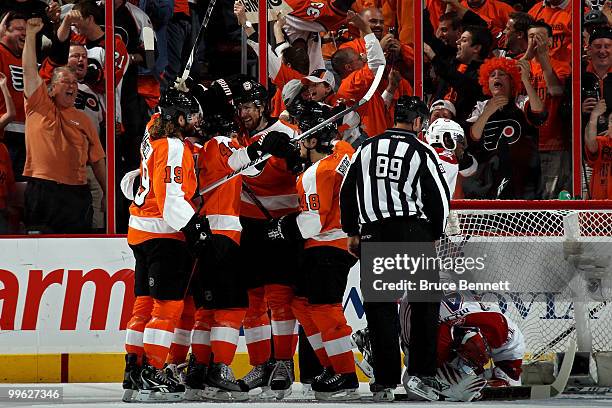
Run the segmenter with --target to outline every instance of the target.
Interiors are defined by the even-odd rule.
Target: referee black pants
[[[401,382],[401,358],[399,341],[400,325],[397,302],[364,302],[364,309],[371,339],[374,376],[377,384],[394,387]],[[435,374],[436,364],[436,350],[439,312],[439,303],[411,302],[412,310],[409,324],[413,329],[412,337],[408,347],[408,358],[409,364],[408,371],[411,375],[430,376]],[[361,242],[432,242],[432,254],[435,254],[434,242],[435,238],[431,226],[427,221],[413,217],[394,217],[362,225]]]

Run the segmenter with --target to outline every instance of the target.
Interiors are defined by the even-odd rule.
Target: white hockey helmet
[[[452,120],[444,118],[438,118],[429,126],[426,132],[425,137],[430,146],[436,144],[441,146],[448,150],[455,150],[458,143],[463,143],[465,136],[463,128],[456,122]]]

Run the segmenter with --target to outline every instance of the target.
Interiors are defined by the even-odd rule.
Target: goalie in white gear
[[[458,174],[464,177],[468,177],[474,174],[477,170],[478,164],[474,157],[465,151],[465,134],[463,129],[458,123],[446,118],[437,118],[428,128],[425,135],[426,140],[435,150],[444,169],[444,175],[450,191],[451,199],[454,196]],[[460,233],[459,221],[455,212],[451,211],[447,222],[446,235],[455,235]]]
[[[425,137],[427,141],[435,150],[438,154],[440,161],[444,167],[446,180],[450,190],[452,198],[454,194],[458,173],[467,178],[476,172],[478,164],[472,155],[464,151],[465,147],[465,134],[463,129],[458,123],[446,118],[438,118],[429,126],[426,132]]]
[[[524,337],[515,323],[501,313],[497,307],[479,302],[474,299],[466,299],[464,294],[453,292],[446,293],[440,307],[440,323],[437,348],[438,356],[438,379],[442,386],[441,394],[445,396],[447,400],[470,401],[478,397],[479,391],[485,386],[501,386],[520,385],[520,379],[522,360],[525,350]],[[492,359],[491,368],[485,370],[485,365]]]

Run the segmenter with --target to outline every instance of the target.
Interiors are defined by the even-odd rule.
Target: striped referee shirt
[[[443,174],[444,170],[434,149],[419,140],[414,132],[393,128],[375,137],[369,138],[361,145],[352,158],[350,167],[343,182],[340,197],[342,230],[350,235],[359,235],[359,225],[374,222],[385,218],[414,216],[428,220],[432,225],[436,237],[440,236],[444,230],[449,210],[449,189]]]

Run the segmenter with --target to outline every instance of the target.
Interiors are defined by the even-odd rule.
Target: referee
[[[395,110],[394,127],[375,137],[367,139],[353,155],[352,162],[341,189],[340,199],[342,229],[349,235],[349,251],[356,257],[360,256],[360,242],[432,242],[432,255],[435,251],[433,244],[443,233],[449,210],[449,190],[434,150],[417,137],[428,114],[427,106],[417,97],[399,97]],[[401,371],[398,310],[396,302],[363,302],[371,340],[375,382],[371,386],[371,392],[383,399],[392,399],[392,391],[400,382]],[[412,336],[409,346],[409,356],[408,375],[419,377],[427,386],[435,374],[439,303],[422,303],[412,302],[409,326],[419,328],[418,335]]]

